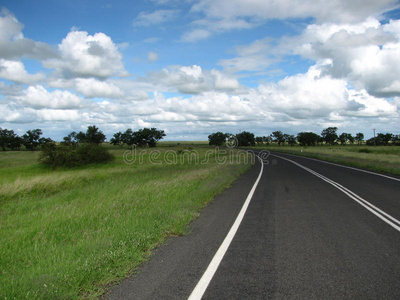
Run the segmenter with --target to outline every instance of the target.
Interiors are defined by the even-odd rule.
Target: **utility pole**
[[[373,129],[374,133],[374,146],[376,146],[376,139],[375,130],[377,129]]]

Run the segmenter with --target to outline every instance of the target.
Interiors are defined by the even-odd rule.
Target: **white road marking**
[[[320,159],[316,159],[308,157],[296,155],[286,153],[282,153],[289,156],[291,156],[298,157],[310,160],[312,160],[332,165],[350,169],[366,173],[382,177],[400,182],[400,179],[386,175],[370,171],[357,168],[343,165],[338,164],[326,161]]]
[[[378,217],[398,231],[400,231],[400,221],[388,214],[361,197],[350,190],[344,187],[338,183],[312,170],[294,161],[274,154],[275,156],[290,162],[320,178],[326,182],[332,185],[344,193],[351,198]]]
[[[188,299],[191,300],[200,300],[204,294],[207,288],[219,266],[237,231],[242,221],[251,200],[263,173],[264,164],[262,160],[258,157],[261,163],[261,167],[259,175],[246,199],[245,203],[243,204],[242,208],[230,230],[211,261],[203,275],[192,292]]]

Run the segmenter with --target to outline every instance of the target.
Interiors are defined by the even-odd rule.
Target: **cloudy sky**
[[[97,125],[111,138],[113,133],[131,128],[155,127],[166,130],[168,140],[206,140],[209,134],[216,131],[235,133],[245,130],[260,135],[268,135],[277,129],[290,134],[306,131],[319,132],[329,126],[338,126],[339,132],[363,132],[367,138],[373,135],[373,127],[379,132],[400,133],[400,1],[386,0],[145,0],[138,1],[122,0],[0,0],[0,126],[23,134],[27,129],[41,128],[46,136],[59,140],[72,131],[85,130],[88,125]]]

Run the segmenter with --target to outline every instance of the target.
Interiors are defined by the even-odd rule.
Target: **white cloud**
[[[318,23],[330,22],[337,23],[355,23],[360,22],[370,16],[379,17],[385,12],[395,9],[398,5],[397,0],[384,0],[380,1],[368,0],[359,0],[355,1],[341,0],[323,1],[325,0],[283,0],[279,1],[271,0],[200,0],[192,6],[191,12],[198,14],[202,13],[204,18],[195,21],[191,24],[192,28],[183,34],[182,41],[192,42],[207,38],[212,34],[235,29],[247,29],[252,28],[272,19],[305,18],[315,18]]]
[[[159,58],[157,53],[152,52],[148,52],[147,56],[148,62],[152,63],[153,62],[157,61]]]
[[[24,26],[7,10],[3,8],[0,13],[0,57],[9,60],[17,60],[23,56],[36,59],[46,59],[56,57],[56,53],[52,50],[50,46],[44,43],[38,42],[25,38],[22,32]]]
[[[19,83],[27,84],[39,81],[45,79],[45,75],[41,73],[33,74],[28,74],[22,62],[16,61],[11,61],[3,59],[0,59],[0,78]]]
[[[398,20],[382,25],[375,19],[371,18],[362,23],[351,25],[337,25],[331,24],[315,25],[309,25],[303,34],[299,37],[282,39],[282,48],[289,48],[293,49],[293,54],[299,54],[306,58],[310,58],[317,61],[328,61],[325,67],[325,73],[337,78],[342,78],[347,80],[357,89],[365,89],[372,95],[383,97],[389,97],[400,95],[400,87],[398,83],[400,76],[400,69],[396,66],[400,65],[400,21]]]
[[[16,97],[17,101],[29,107],[38,109],[42,108],[63,109],[79,108],[83,105],[82,99],[68,91],[56,90],[52,92],[48,92],[43,86],[37,85],[28,87],[21,96]]]
[[[202,92],[214,90],[224,90],[230,92],[232,92],[240,87],[239,83],[236,78],[230,77],[217,70],[205,71],[198,65],[194,65],[190,66],[171,66],[168,68],[164,68],[163,71],[150,73],[148,79],[155,85],[162,89],[163,87],[186,94],[198,94]]]
[[[157,25],[166,22],[170,21],[176,17],[179,12],[179,10],[156,10],[158,11],[150,12],[142,12],[134,19],[133,24],[135,26],[146,26]]]
[[[212,33],[208,30],[202,29],[195,29],[185,32],[181,38],[181,41],[186,42],[196,42],[200,40],[207,39],[211,34]]]
[[[97,97],[102,98],[120,98],[126,95],[119,87],[111,83],[108,83],[104,81],[100,81],[93,78],[85,79],[81,78],[77,78],[75,81],[76,90],[81,93],[86,97],[93,98]]]
[[[109,37],[103,33],[98,33],[91,35],[83,31],[72,31],[62,41],[62,43],[58,46],[61,58],[45,61],[44,66],[48,68],[54,68],[65,77],[87,77],[106,78],[112,76],[127,76],[122,61],[122,56],[117,47]]]

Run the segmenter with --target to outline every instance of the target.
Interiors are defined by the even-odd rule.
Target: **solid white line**
[[[357,168],[343,165],[326,161],[320,159],[316,159],[308,157],[297,155],[290,154],[286,153],[281,153],[290,156],[292,156],[306,159],[324,163],[345,168],[354,170],[370,174],[382,177],[400,182],[400,179],[386,175],[370,171]]]
[[[378,217],[398,231],[400,231],[400,226],[397,225],[398,224],[400,225],[400,221],[388,214],[381,210],[358,195],[334,181],[322,175],[317,172],[289,159],[273,154],[275,156],[288,161],[307,171],[323,180],[328,183],[332,185],[344,193],[351,198]]]
[[[191,300],[200,300],[204,294],[215,273],[217,270],[239,227],[245,214],[251,200],[259,182],[262,176],[264,164],[260,158],[261,166],[259,175],[245,201],[233,225],[208,266],[205,272],[201,278],[192,292],[188,299]]]

